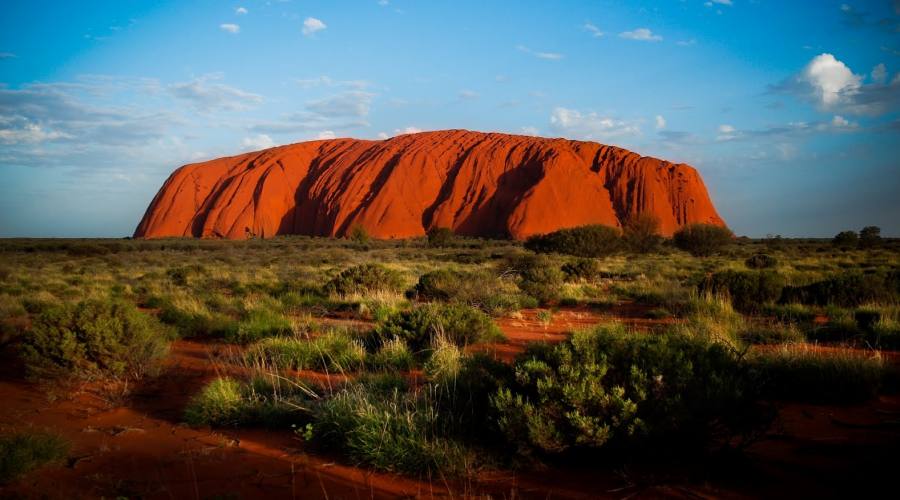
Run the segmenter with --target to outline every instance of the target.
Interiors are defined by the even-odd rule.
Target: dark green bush
[[[456,239],[456,235],[451,228],[437,227],[428,231],[427,236],[427,240],[428,246],[438,248],[452,246]]]
[[[53,378],[63,377],[70,378],[120,377],[124,376],[138,378],[155,367],[168,351],[168,343],[173,334],[153,317],[138,311],[133,304],[121,301],[103,301],[91,300],[74,305],[66,304],[47,310],[35,319],[30,333],[24,337],[21,349],[21,354],[30,375],[36,378],[48,377]]]
[[[498,424],[510,443],[524,452],[558,453],[572,448],[599,449],[613,443],[659,447],[672,446],[680,451],[701,449],[715,441],[721,444],[736,436],[749,435],[768,422],[757,406],[754,380],[735,353],[723,346],[676,335],[644,335],[599,328],[591,332],[581,332],[557,346],[533,345],[515,363],[516,382],[510,387],[499,389],[492,403],[499,416]]]
[[[900,296],[900,290],[898,286],[900,274],[894,271],[889,273],[868,273],[850,272],[804,286],[789,286],[785,287],[780,300],[781,303],[797,303],[821,305],[834,305],[842,307],[857,307],[865,303],[876,302],[886,303],[897,301]]]
[[[878,246],[882,243],[881,230],[878,226],[866,226],[859,232],[859,248],[873,248]]]
[[[525,248],[540,253],[559,253],[582,257],[604,257],[612,254],[620,250],[622,243],[620,232],[617,228],[601,225],[588,225],[578,227],[563,229],[547,234],[532,236],[525,241]]]
[[[651,213],[645,212],[646,213],[634,214],[626,221],[623,230],[623,241],[626,247],[631,251],[637,253],[650,253],[658,250],[663,241],[663,237],[660,234],[660,222],[658,217]]]
[[[404,341],[414,350],[430,348],[436,335],[441,335],[454,344],[460,346],[482,341],[494,341],[503,338],[502,334],[489,316],[477,309],[461,304],[447,304],[431,303],[408,310],[395,313],[376,326],[376,334],[383,339],[399,338]]]
[[[852,231],[843,231],[834,236],[832,244],[840,248],[855,248],[858,244],[859,238],[856,232]]]
[[[376,264],[364,264],[348,268],[332,279],[324,287],[325,292],[340,295],[362,294],[379,291],[397,292],[403,288],[403,279],[400,273]]]
[[[300,409],[309,407],[312,391],[301,384],[282,384],[274,385],[265,379],[257,379],[248,384],[232,378],[220,377],[207,384],[198,394],[194,396],[185,408],[184,421],[192,426],[208,425],[214,427],[259,426],[285,428],[298,423],[303,414]]]
[[[831,404],[844,404],[861,402],[872,398],[877,394],[886,374],[886,366],[880,358],[869,357],[855,353],[824,353],[809,349],[794,347],[762,352],[751,360],[760,374],[760,379],[766,396],[783,400]]]
[[[0,484],[4,484],[19,478],[28,472],[45,465],[62,462],[67,456],[69,449],[69,443],[57,435],[44,432],[20,432],[0,437]]]
[[[464,304],[479,308],[490,314],[501,314],[516,310],[531,305],[530,301],[520,294],[509,290],[509,286],[515,288],[513,284],[506,284],[495,274],[488,271],[467,272],[446,269],[442,269],[424,274],[419,278],[418,282],[408,295],[419,299],[444,301]]]
[[[741,312],[750,313],[759,313],[765,305],[773,303],[781,297],[784,281],[780,275],[771,271],[737,271],[729,270],[715,273],[707,277],[701,284],[699,288],[700,293],[726,294],[730,297],[733,307]]]
[[[594,280],[600,277],[602,272],[600,265],[597,260],[585,258],[581,258],[563,265],[561,269],[565,275],[568,282],[576,282],[581,280],[590,281]]]
[[[753,269],[764,269],[776,267],[778,263],[777,259],[767,254],[763,254],[755,254],[745,260],[746,267]]]
[[[733,241],[734,235],[728,228],[720,226],[708,224],[697,223],[685,226],[673,234],[673,242],[676,247],[686,251],[695,256],[706,257],[719,252]]]
[[[504,265],[505,271],[518,276],[518,286],[524,292],[537,300],[542,304],[547,304],[558,300],[563,287],[564,275],[553,260],[545,256],[528,254],[509,258]]]

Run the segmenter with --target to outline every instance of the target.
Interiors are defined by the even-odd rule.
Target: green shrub
[[[855,248],[858,244],[859,238],[856,232],[852,231],[843,231],[834,236],[832,242],[836,247],[847,249],[848,248]]]
[[[784,279],[776,273],[771,271],[738,271],[728,270],[715,273],[707,277],[701,284],[699,289],[700,293],[719,294],[726,294],[730,299],[735,309],[747,313],[757,313],[767,304],[773,303],[780,298],[784,287]]]
[[[427,300],[437,300],[464,304],[478,308],[490,314],[497,315],[520,309],[531,304],[527,298],[518,293],[514,284],[506,282],[489,271],[468,272],[445,269],[440,269],[422,275],[415,286],[407,295]]]
[[[541,304],[548,304],[558,300],[562,290],[564,279],[564,274],[550,258],[542,255],[523,255],[507,259],[506,270],[518,276],[518,286],[523,292],[537,300]]]
[[[660,222],[658,217],[653,214],[648,212],[643,213],[633,214],[626,222],[623,229],[623,241],[626,247],[631,251],[637,253],[650,253],[658,250],[664,238],[660,234]]]
[[[886,273],[874,273],[866,274],[855,272],[851,272],[836,276],[804,286],[786,286],[779,301],[783,303],[797,303],[821,305],[834,305],[842,307],[857,307],[866,303],[888,303],[897,301],[900,296],[898,286],[900,274],[896,272]]]
[[[376,264],[364,264],[347,268],[323,286],[326,293],[341,295],[363,294],[380,291],[395,292],[402,290],[403,285],[403,278],[398,272]]]
[[[707,257],[719,252],[733,241],[734,235],[728,228],[720,226],[709,224],[696,223],[685,226],[673,234],[673,242],[677,248],[684,250],[695,256],[702,257]]]
[[[588,225],[578,227],[563,229],[547,234],[532,236],[525,241],[525,248],[540,253],[559,253],[582,257],[605,257],[618,251],[621,247],[622,242],[619,229],[613,227],[600,225]]]
[[[757,430],[768,421],[755,404],[754,381],[733,351],[723,346],[676,335],[643,335],[600,327],[590,332],[580,332],[558,346],[533,345],[515,363],[516,383],[497,392],[492,402],[499,415],[499,425],[509,442],[524,452],[559,453],[572,448],[597,449],[612,443],[643,444],[652,447],[671,445],[682,451],[702,448],[714,441],[725,442],[735,436],[742,436]]]
[[[749,328],[740,332],[739,336],[741,340],[749,344],[777,344],[800,343],[806,340],[805,336],[795,326],[787,326],[773,325],[768,327],[758,326]]]
[[[29,432],[18,432],[10,435],[0,436],[0,485],[16,480],[30,471],[49,464],[60,463],[65,459],[69,451],[69,443],[57,435],[44,432],[27,431]]]
[[[477,309],[460,304],[444,304],[432,303],[394,314],[376,326],[376,334],[383,339],[400,338],[416,351],[428,348],[437,336],[442,336],[448,341],[459,346],[477,342],[496,341],[504,337],[489,316]]]
[[[599,262],[593,259],[582,258],[574,261],[568,262],[562,266],[561,270],[566,276],[565,280],[569,282],[586,281],[592,281],[601,276],[602,271]]]
[[[452,246],[456,239],[456,235],[451,228],[437,227],[428,231],[427,236],[427,242],[429,247],[436,247],[436,248]]]
[[[147,307],[160,309],[158,317],[163,323],[174,326],[181,337],[188,338],[205,336],[224,337],[235,329],[235,320],[222,314],[205,311],[189,311],[181,309],[168,300],[157,298],[152,298],[144,305]]]
[[[767,254],[763,254],[755,254],[745,260],[746,267],[753,269],[766,269],[776,267],[778,263],[777,259]]]
[[[817,403],[834,404],[856,403],[870,399],[877,394],[888,368],[879,356],[867,356],[856,353],[820,352],[812,348],[795,346],[764,351],[753,358],[752,363],[760,373],[765,393],[769,397],[786,400]]]
[[[155,368],[168,351],[168,343],[172,333],[153,317],[141,312],[132,304],[120,301],[104,301],[90,300],[75,305],[65,304],[47,310],[36,318],[29,335],[24,336],[21,353],[30,377],[66,378],[127,377],[138,378]]]
[[[340,451],[356,463],[370,466],[378,470],[394,471],[412,474],[459,474],[465,471],[470,457],[464,446],[446,436],[440,420],[441,412],[437,402],[429,392],[416,393],[392,392],[386,395],[375,393],[365,386],[355,384],[344,389],[317,405],[314,412],[314,424],[302,432],[303,436],[322,449]]]
[[[374,367],[379,369],[394,370],[409,370],[414,366],[415,362],[414,356],[404,341],[398,338],[393,338],[383,342],[378,351],[369,357],[369,363]]]
[[[307,339],[292,337],[278,337],[265,339],[249,347],[247,353],[249,361],[262,360],[265,365],[271,365],[280,368],[287,368],[299,370],[310,369],[326,370],[336,372],[353,371],[362,367],[366,357],[365,349],[358,340],[345,333],[337,331],[330,331],[324,334]]]
[[[878,226],[866,226],[859,232],[859,248],[873,248],[878,246],[882,243],[881,230]]]

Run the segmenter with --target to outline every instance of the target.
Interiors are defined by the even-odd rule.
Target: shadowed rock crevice
[[[452,130],[403,135],[381,141],[342,139],[304,142],[185,166],[175,170],[152,201],[135,232],[135,237],[191,236],[242,239],[252,235],[267,237],[284,234],[342,236],[358,225],[376,238],[405,238],[422,236],[433,227],[448,227],[461,234],[486,237],[507,236],[519,239],[561,228],[590,224],[622,225],[633,214],[649,212],[659,217],[662,233],[669,235],[685,224],[697,222],[723,225],[695,168],[642,156],[620,148],[581,141]]]

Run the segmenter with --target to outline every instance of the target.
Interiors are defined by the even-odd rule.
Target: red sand
[[[375,238],[404,238],[422,236],[431,228],[448,227],[460,234],[476,236],[510,236],[518,239],[563,228],[589,224],[620,226],[630,214],[649,212],[659,217],[662,233],[669,235],[685,224],[698,222],[725,225],[713,206],[699,173],[689,166],[642,156],[620,148],[589,142],[453,130],[404,135],[381,141],[342,139],[304,142],[180,167],[170,176],[151,203],[136,230],[135,237],[218,237],[236,239],[292,234],[342,236],[359,225]]]

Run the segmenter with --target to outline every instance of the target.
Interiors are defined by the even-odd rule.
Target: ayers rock
[[[422,236],[431,228],[446,227],[464,235],[523,238],[568,227],[590,224],[620,226],[631,214],[649,212],[657,215],[666,236],[686,224],[699,222],[724,225],[711,201],[700,175],[690,166],[642,156],[620,148],[591,142],[455,130],[405,134],[385,140],[332,139],[304,142],[184,166],[174,171],[154,198],[135,232],[135,237],[206,237],[239,239],[290,234],[342,236],[358,225],[375,238],[405,238]]]

